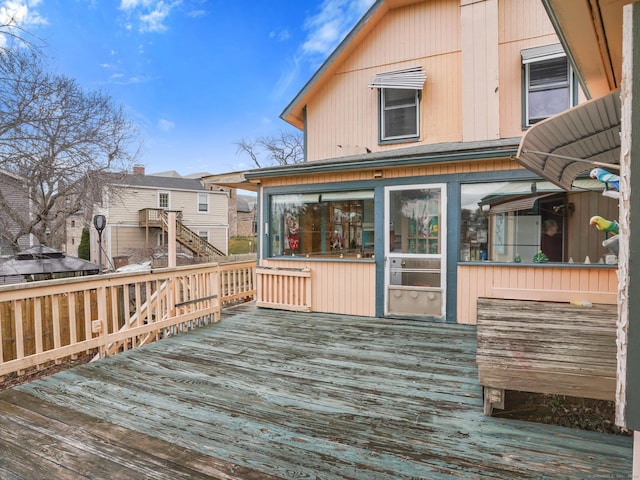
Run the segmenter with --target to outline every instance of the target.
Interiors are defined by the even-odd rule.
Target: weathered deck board
[[[482,413],[482,396],[475,365],[475,327],[333,315],[284,312],[260,309],[225,318],[219,323],[87,365],[79,367],[0,393],[0,478],[46,479],[87,478],[214,478],[237,479],[269,478],[322,479],[463,479],[618,478],[631,473],[631,439],[543,425],[485,417]]]

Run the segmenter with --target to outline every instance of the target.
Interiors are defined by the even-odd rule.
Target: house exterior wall
[[[262,266],[287,268],[310,268],[312,277],[311,288],[311,310],[317,312],[321,312],[372,317],[376,316],[376,267],[374,262],[355,262],[327,261],[319,262],[295,260],[282,260],[272,259],[261,262]]]
[[[362,153],[367,148],[374,152],[397,148],[397,145],[378,145],[377,108],[378,90],[367,87],[376,74],[421,66],[427,75],[422,102],[421,118],[422,142],[431,143],[461,140],[461,67],[459,5],[458,0],[434,2],[420,2],[390,11],[368,36],[363,43],[345,62],[333,78],[313,100],[307,104],[307,160],[311,161]]]
[[[251,237],[255,236],[254,225],[256,221],[256,213],[255,209],[249,212],[237,212],[237,236],[246,237]]]
[[[421,127],[420,144],[509,138],[522,135],[522,66],[520,53],[523,49],[560,42],[541,3],[524,0],[507,1],[489,0],[484,1],[448,0],[416,3],[390,10],[339,68],[337,72],[306,105],[307,119],[307,160],[312,161],[364,153],[367,149],[373,152],[392,150],[404,144],[378,144],[378,91],[367,87],[376,74],[420,66],[427,75],[421,102]]]
[[[551,265],[538,266],[486,265],[474,265],[458,264],[457,292],[465,292],[457,296],[458,323],[469,324],[477,324],[477,298],[482,297],[563,302],[588,302],[602,304],[617,304],[617,270],[609,266],[599,265],[587,265],[555,267]]]
[[[528,0],[500,0],[498,4],[498,13],[499,19],[498,28],[499,74],[499,103],[500,135],[502,139],[523,135],[522,118],[522,96],[521,77],[522,65],[520,52],[525,49],[557,43],[559,40],[541,2],[532,2]]]
[[[174,190],[167,188],[115,186],[106,193],[105,207],[99,211],[107,217],[107,226],[103,234],[103,246],[108,258],[127,256],[136,251],[142,251],[162,245],[163,241],[159,235],[160,229],[149,229],[148,239],[146,229],[139,226],[139,211],[148,208],[158,208],[158,192],[169,192],[169,209],[182,212],[182,223],[196,233],[207,232],[209,243],[226,253],[228,247],[227,237],[228,225],[228,195],[224,192],[185,190]],[[209,197],[209,211],[205,213],[198,212],[198,193],[207,193]],[[92,243],[98,238],[92,227]],[[92,260],[97,262],[97,253],[92,252]],[[178,251],[189,253],[187,249],[179,246]]]
[[[514,159],[482,154],[471,159],[438,160],[428,155],[395,165],[400,149],[468,142],[492,144],[511,139],[514,145],[523,134],[523,83],[522,49],[560,43],[542,4],[526,0],[444,0],[424,1],[382,2],[385,11],[370,25],[363,25],[355,45],[342,45],[334,61],[299,98],[301,103],[288,107],[287,120],[295,123],[304,110],[307,164],[329,159],[332,166],[297,175],[294,168],[285,175],[259,176],[261,215],[258,222],[261,266],[308,268],[311,272],[312,310],[374,316],[385,313],[385,230],[383,213],[386,187],[437,184],[446,185],[447,223],[439,227],[446,232],[446,267],[446,321],[476,323],[475,300],[489,291],[502,291],[511,284],[523,286],[510,293],[538,297],[550,288],[541,282],[564,280],[582,296],[601,290],[603,301],[610,302],[615,266],[578,264],[588,255],[597,263],[607,253],[598,241],[567,250],[567,256],[573,256],[576,265],[526,266],[467,264],[461,261],[461,188],[466,183],[533,181],[541,179],[519,166]],[[376,207],[375,257],[340,261],[333,259],[271,257],[267,244],[270,195],[321,191],[334,189],[374,190]],[[379,143],[378,90],[367,87],[377,74],[411,68],[420,65],[427,77],[421,93],[419,138],[397,143]],[[588,220],[593,214],[613,215],[615,202],[601,197],[599,193],[568,195],[576,210],[565,221],[565,237],[583,235],[591,229]],[[332,288],[338,279],[349,279],[344,290]],[[372,166],[387,153],[388,160]],[[353,166],[341,167],[342,159]],[[354,165],[361,159],[363,168]]]
[[[27,218],[29,214],[29,202],[25,184],[19,178],[14,175],[0,171],[0,186],[4,201],[8,204],[12,211]],[[20,229],[17,223],[11,219],[9,215],[4,214],[0,219],[0,255],[14,255],[15,246],[13,242]],[[30,236],[24,235],[17,239],[18,246],[18,250],[27,249],[30,245]]]

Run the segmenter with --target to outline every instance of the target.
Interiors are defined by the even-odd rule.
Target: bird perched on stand
[[[602,168],[593,168],[590,173],[590,177],[598,180],[599,182],[604,183],[607,189],[613,189],[619,192],[619,175],[613,174],[607,171]]]
[[[616,235],[619,233],[619,224],[614,220],[608,220],[600,216],[593,216],[590,220],[590,225],[595,226],[599,230],[605,232],[606,238],[609,238],[609,234]]]

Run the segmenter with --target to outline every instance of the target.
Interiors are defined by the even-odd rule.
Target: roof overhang
[[[625,4],[632,3],[633,0],[542,0],[551,21],[574,67],[577,71],[582,85],[588,98],[598,98],[613,90],[620,88],[622,63],[622,11]]]
[[[247,179],[245,175],[247,171],[241,171],[237,172],[215,174],[202,177],[201,180],[204,185],[210,185],[212,184],[230,188],[240,189],[250,191],[257,191],[257,184]]]
[[[511,159],[516,154],[520,138],[515,137],[505,139],[469,142],[451,142],[422,145],[397,149],[315,161],[289,165],[280,165],[253,170],[245,172],[245,177],[258,183],[261,179],[316,174],[359,171],[373,171],[391,168],[452,162],[468,162],[489,159]]]
[[[571,190],[574,179],[583,172],[597,166],[619,169],[621,140],[620,136],[621,114],[620,92],[616,90],[603,97],[589,101],[583,104],[549,118],[531,127],[522,138],[515,160],[529,170],[568,191]]]

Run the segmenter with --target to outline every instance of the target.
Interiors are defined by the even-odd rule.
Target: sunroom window
[[[270,199],[269,222],[269,252],[271,256],[340,257],[345,258],[365,258],[373,256],[374,242],[374,193],[371,189],[360,191],[307,193],[301,194],[272,195]]]
[[[602,184],[592,179],[577,179],[571,192],[567,192],[546,181],[523,181],[465,184],[461,186],[461,228],[459,261],[478,261],[540,263],[567,262],[580,263],[604,263],[612,252],[601,244],[610,235],[590,225],[590,218],[597,215],[610,220],[617,220],[618,211],[617,200],[602,195]]]
[[[524,50],[522,54],[523,70],[523,91],[524,101],[523,122],[525,127],[530,126],[542,120],[567,109],[576,104],[574,97],[574,83],[571,67],[560,44],[551,45]]]

